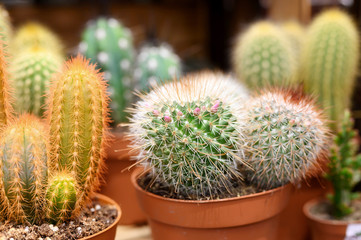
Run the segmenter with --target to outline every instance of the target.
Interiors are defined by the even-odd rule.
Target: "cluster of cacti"
[[[133,45],[133,40],[130,30],[125,27],[118,21],[112,18],[100,18],[95,21],[90,22],[82,35],[82,41],[79,46],[79,51],[87,57],[90,58],[93,63],[97,63],[109,84],[108,90],[110,95],[111,101],[110,106],[112,110],[112,118],[116,123],[126,121],[126,114],[124,111],[131,101],[133,88],[131,78],[132,80],[132,75],[135,55]]]
[[[164,83],[175,78],[180,76],[181,70],[181,66],[180,59],[172,50],[168,45],[162,44],[158,46],[145,46],[141,49],[137,58],[136,67],[134,74],[134,78],[136,79],[139,90],[144,91],[149,91],[150,86],[156,83]]]
[[[330,161],[328,165],[329,170],[325,177],[331,181],[333,188],[333,194],[329,195],[332,205],[332,215],[337,218],[341,218],[349,214],[353,211],[351,204],[352,200],[358,198],[360,194],[352,192],[354,185],[359,182],[361,176],[359,173],[361,166],[361,154],[356,155],[358,149],[358,145],[356,139],[356,133],[353,129],[353,122],[348,111],[345,112],[341,128],[334,139],[334,145],[331,151]]]
[[[301,69],[306,92],[314,94],[318,97],[318,101],[324,108],[329,118],[335,122],[333,125],[335,131],[336,122],[340,122],[344,110],[350,106],[350,102],[354,86],[355,78],[359,56],[359,38],[356,26],[348,15],[340,10],[333,9],[321,13],[312,23],[309,29],[302,55],[302,64]]]
[[[10,17],[7,11],[4,7],[0,5],[0,39],[4,45],[5,46],[7,46],[11,39],[13,34],[12,26],[11,24]]]
[[[254,24],[244,33],[240,35],[236,41],[233,56],[233,66],[236,73],[239,78],[246,83],[246,85],[253,89],[260,89],[265,87],[282,86],[288,86],[293,85],[296,80],[297,82],[297,62],[295,52],[290,41],[284,31],[277,25],[266,21],[262,21]]]

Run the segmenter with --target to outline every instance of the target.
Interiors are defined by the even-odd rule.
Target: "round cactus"
[[[5,128],[0,139],[0,203],[1,217],[7,220],[11,220],[20,223],[39,223],[43,218],[43,209],[45,202],[44,197],[47,183],[48,173],[47,161],[48,161],[47,141],[48,139],[46,130],[42,122],[38,119],[30,115],[23,115],[17,120]]]
[[[14,60],[10,64],[11,82],[15,91],[15,108],[19,114],[26,112],[34,114],[41,117],[44,111],[45,95],[48,90],[49,85],[52,74],[58,70],[62,63],[62,58],[58,55],[40,48],[34,48],[26,52],[23,52],[14,56]]]
[[[1,40],[4,44],[4,46],[7,46],[10,41],[10,40],[12,37],[13,32],[9,14],[5,8],[1,5],[0,6],[0,38]]]
[[[264,188],[274,188],[289,183],[296,183],[306,177],[315,173],[320,165],[320,161],[326,157],[326,149],[330,141],[327,126],[322,116],[321,112],[314,107],[312,100],[302,96],[297,96],[294,92],[268,92],[251,100],[247,104],[247,113],[244,119],[244,123],[247,128],[248,132],[245,140],[248,144],[247,157],[247,163],[251,166],[248,176],[249,180]]]
[[[90,58],[92,63],[96,63],[104,73],[105,78],[109,84],[108,89],[111,99],[110,106],[112,110],[112,118],[116,123],[126,121],[126,115],[124,111],[128,106],[132,100],[132,94],[133,86],[131,82],[134,62],[134,52],[132,36],[130,30],[125,27],[118,21],[112,18],[100,18],[95,21],[90,22],[82,35],[82,41],[79,46],[79,51],[88,58]]]
[[[222,192],[229,190],[235,180],[241,177],[238,167],[242,162],[242,129],[239,120],[242,113],[242,104],[247,96],[240,93],[246,93],[243,87],[229,77],[219,73],[195,74],[185,77],[178,82],[171,82],[156,88],[148,94],[141,96],[142,100],[137,103],[130,124],[130,135],[133,139],[132,148],[141,150],[137,159],[152,169],[151,175],[156,181],[160,181],[174,190],[174,194],[192,199],[215,198]]]
[[[291,43],[286,34],[276,25],[266,21],[262,21],[254,24],[244,33],[240,35],[236,41],[233,56],[233,67],[235,72],[240,79],[245,82],[248,87],[257,89],[272,86],[288,86],[293,84],[296,80],[297,65],[295,53],[292,49]]]
[[[136,68],[134,72],[134,77],[137,81],[139,86],[138,86],[141,91],[149,91],[149,87],[155,83],[163,83],[174,78],[179,76],[181,72],[181,65],[179,57],[175,54],[169,46],[165,44],[158,46],[145,46],[141,49],[139,54],[137,58]]]

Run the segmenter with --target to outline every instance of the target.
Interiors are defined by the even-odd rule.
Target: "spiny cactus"
[[[145,164],[152,169],[151,175],[157,181],[162,182],[170,187],[177,196],[185,196],[192,199],[211,198],[218,197],[220,192],[229,190],[232,181],[241,177],[238,167],[242,162],[242,129],[239,120],[242,110],[242,103],[247,96],[239,94],[246,92],[241,85],[220,73],[193,74],[178,81],[171,82],[157,87],[148,94],[141,96],[142,100],[137,103],[130,121],[130,136],[132,140],[132,148],[140,150],[138,161]]]
[[[17,120],[5,128],[0,139],[0,202],[1,218],[14,221],[18,223],[39,223],[43,218],[43,208],[45,204],[44,197],[47,183],[48,169],[47,132],[42,122],[38,119],[29,115],[23,115]]]
[[[5,58],[6,54],[5,53],[4,46],[0,46],[0,130],[4,128],[11,120],[13,118],[12,113],[12,107],[10,103],[11,102],[10,97],[10,90],[8,82],[7,65]]]
[[[359,55],[359,35],[356,27],[352,20],[347,14],[340,10],[334,9],[323,12],[314,19],[309,29],[304,48],[303,53],[301,70],[303,74],[304,85],[306,92],[314,94],[318,97],[318,101],[326,111],[328,117],[335,122],[331,125],[334,131],[336,130],[337,122],[341,121],[344,110],[350,106],[350,101],[353,91]]]
[[[248,87],[259,89],[264,87],[277,86],[284,87],[285,86],[293,85],[296,80],[297,65],[296,64],[295,53],[292,49],[291,43],[284,32],[276,25],[270,22],[262,21],[254,24],[244,33],[241,34],[236,41],[233,56],[233,67],[235,72],[240,79],[245,82]]]
[[[300,56],[301,52],[306,33],[306,29],[299,23],[295,21],[290,21],[283,23],[281,26],[283,30],[286,34],[291,43],[292,49],[295,53],[296,59],[297,62]]]
[[[5,8],[1,4],[0,7],[0,38],[4,45],[5,46],[7,46],[11,39],[13,34],[13,32],[9,14]]]
[[[29,112],[41,117],[44,111],[45,94],[48,90],[49,85],[52,74],[58,70],[62,63],[62,58],[58,55],[41,48],[35,47],[26,52],[22,52],[14,56],[14,60],[10,63],[11,83],[15,91],[15,108],[18,113]]]
[[[104,146],[106,139],[106,134],[108,119],[108,110],[107,108],[108,98],[106,94],[106,85],[102,77],[95,68],[95,65],[89,65],[90,62],[79,56],[67,62],[64,68],[55,78],[51,85],[50,89],[48,117],[50,126],[51,170],[64,171],[69,172],[76,180],[79,191],[77,207],[81,207],[88,201],[90,196],[99,186],[101,173],[103,169]]]
[[[63,222],[66,220],[72,219],[71,218],[75,209],[76,201],[77,203],[76,181],[73,177],[66,173],[58,173],[53,177],[49,180],[49,184],[46,192],[47,206],[47,218],[50,222],[55,223]]]
[[[134,76],[138,84],[139,90],[144,91],[149,91],[149,87],[154,83],[163,83],[172,79],[179,76],[181,72],[181,65],[179,57],[175,54],[169,46],[165,44],[158,46],[145,46],[141,49],[139,54],[137,58],[136,68],[134,72]]]
[[[88,58],[90,58],[92,63],[97,63],[104,75],[105,79],[108,80],[109,86],[108,90],[110,95],[111,101],[110,106],[112,110],[112,117],[115,123],[124,122],[126,121],[126,115],[124,111],[131,101],[133,86],[131,82],[134,60],[134,49],[132,36],[130,30],[123,26],[120,22],[113,18],[100,18],[95,21],[90,22],[82,35],[82,41],[79,46],[80,53],[81,53]]]
[[[253,170],[249,172],[248,176],[250,181],[255,183],[264,188],[273,188],[289,183],[287,182],[296,183],[308,176],[316,173],[322,161],[327,153],[326,149],[329,143],[329,136],[326,124],[320,111],[316,109],[311,100],[302,96],[298,96],[294,93],[290,92],[275,91],[273,92],[267,92],[247,102],[247,113],[244,119],[244,123],[248,131],[245,140],[248,144],[247,157],[247,162]]]

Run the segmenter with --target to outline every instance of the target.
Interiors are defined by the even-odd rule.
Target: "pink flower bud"
[[[156,116],[159,116],[160,112],[157,110],[153,110],[153,114]]]
[[[200,107],[199,109],[198,107],[194,109],[193,113],[196,117],[197,116],[200,114]]]
[[[177,114],[177,116],[183,116],[183,113],[180,111],[178,111]]]
[[[170,116],[166,115],[165,117],[164,115],[164,121],[168,123],[172,121],[172,120]]]
[[[219,104],[220,106],[220,101],[218,100],[216,100],[214,104],[211,108],[211,112],[214,113],[216,113],[218,110]]]

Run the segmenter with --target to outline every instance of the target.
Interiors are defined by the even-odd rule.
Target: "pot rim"
[[[117,227],[119,220],[120,222],[121,214],[121,209],[119,205],[112,199],[104,195],[96,192],[94,196],[107,204],[112,205],[116,207],[118,213],[117,217],[111,225],[101,231],[98,232],[92,235],[79,239],[80,240],[86,240],[91,239],[97,236],[102,234],[107,231],[113,228],[113,227]]]
[[[293,186],[291,183],[272,189],[260,192],[242,196],[236,197],[227,198],[212,200],[186,200],[170,198],[160,196],[145,190],[141,187],[139,185],[137,180],[139,179],[139,175],[143,173],[145,171],[141,169],[135,169],[135,170],[131,176],[131,181],[136,190],[140,191],[149,196],[153,198],[156,198],[161,200],[179,203],[192,204],[208,204],[225,202],[230,201],[238,201],[243,199],[247,199],[256,198],[260,196],[267,195],[290,188]]]

